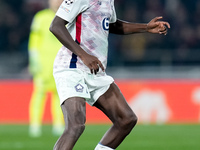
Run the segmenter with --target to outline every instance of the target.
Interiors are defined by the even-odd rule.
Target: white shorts
[[[89,74],[79,69],[64,69],[66,70],[55,71],[54,73],[54,77],[56,84],[57,89],[60,100],[60,104],[62,105],[65,100],[72,97],[81,97],[85,99],[88,104],[92,106],[97,100],[100,96],[104,94],[109,88],[111,83],[115,82],[114,81],[114,79],[106,74],[100,75]]]

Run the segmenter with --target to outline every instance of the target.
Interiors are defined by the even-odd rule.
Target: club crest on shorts
[[[77,84],[75,87],[75,88],[77,92],[81,92],[82,93],[84,88],[81,84]]]
[[[71,5],[74,1],[75,0],[65,0],[65,2],[67,5]]]

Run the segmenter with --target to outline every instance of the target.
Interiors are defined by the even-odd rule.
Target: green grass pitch
[[[116,150],[200,150],[200,125],[144,125],[138,124],[123,142]],[[51,125],[44,125],[42,129],[43,133],[41,137],[37,138],[32,138],[28,136],[28,125],[0,125],[0,150],[52,150],[54,144],[58,138],[51,134]],[[88,125],[87,123],[85,131],[78,141],[73,150],[94,150],[94,148],[101,138],[105,132],[109,127],[109,125]]]

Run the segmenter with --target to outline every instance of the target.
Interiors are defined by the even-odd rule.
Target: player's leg
[[[56,91],[52,91],[51,100],[51,108],[52,122],[53,126],[52,131],[54,135],[59,135],[59,136],[63,133],[64,127],[64,121],[62,111],[60,105],[60,101],[58,95]]]
[[[96,150],[102,150],[101,145],[106,146],[110,148],[103,147],[106,149],[112,148],[113,149],[117,148],[119,145],[130,132],[137,122],[137,117],[127,103],[125,99],[119,89],[115,83],[114,83],[110,85],[110,87],[107,92],[100,97],[94,105],[94,106],[98,108],[108,116],[108,117],[113,123],[112,127],[107,131],[103,137],[100,142],[102,145],[99,144],[95,149]]]
[[[38,83],[35,83],[31,98],[29,105],[29,113],[30,125],[29,132],[30,136],[37,137],[41,135],[41,129],[42,119],[44,111],[44,107],[46,100],[46,94],[42,85],[38,85]]]
[[[85,101],[83,98],[77,97],[73,97],[75,98],[70,98],[66,100],[65,101],[61,106],[63,112],[65,123],[65,129],[63,133],[56,143],[54,147],[54,150],[72,150],[76,142],[80,136],[83,132],[85,128],[86,112],[85,107]]]

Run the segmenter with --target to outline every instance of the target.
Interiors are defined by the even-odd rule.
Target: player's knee
[[[131,120],[131,125],[134,127],[136,124],[138,120],[137,115],[136,117],[135,113],[132,113]]]
[[[126,115],[123,119],[123,121],[121,121],[122,125],[121,123],[122,128],[127,129],[132,129],[136,124],[138,119],[134,112],[130,112],[127,114]]]
[[[78,125],[71,125],[70,127],[66,127],[61,137],[62,137],[62,140],[65,140],[69,138],[69,137],[73,138],[77,138],[78,137],[83,133],[85,129],[85,125],[84,124],[80,124]]]
[[[74,125],[69,129],[73,134],[77,135],[81,135],[85,129],[85,124],[78,124]]]

